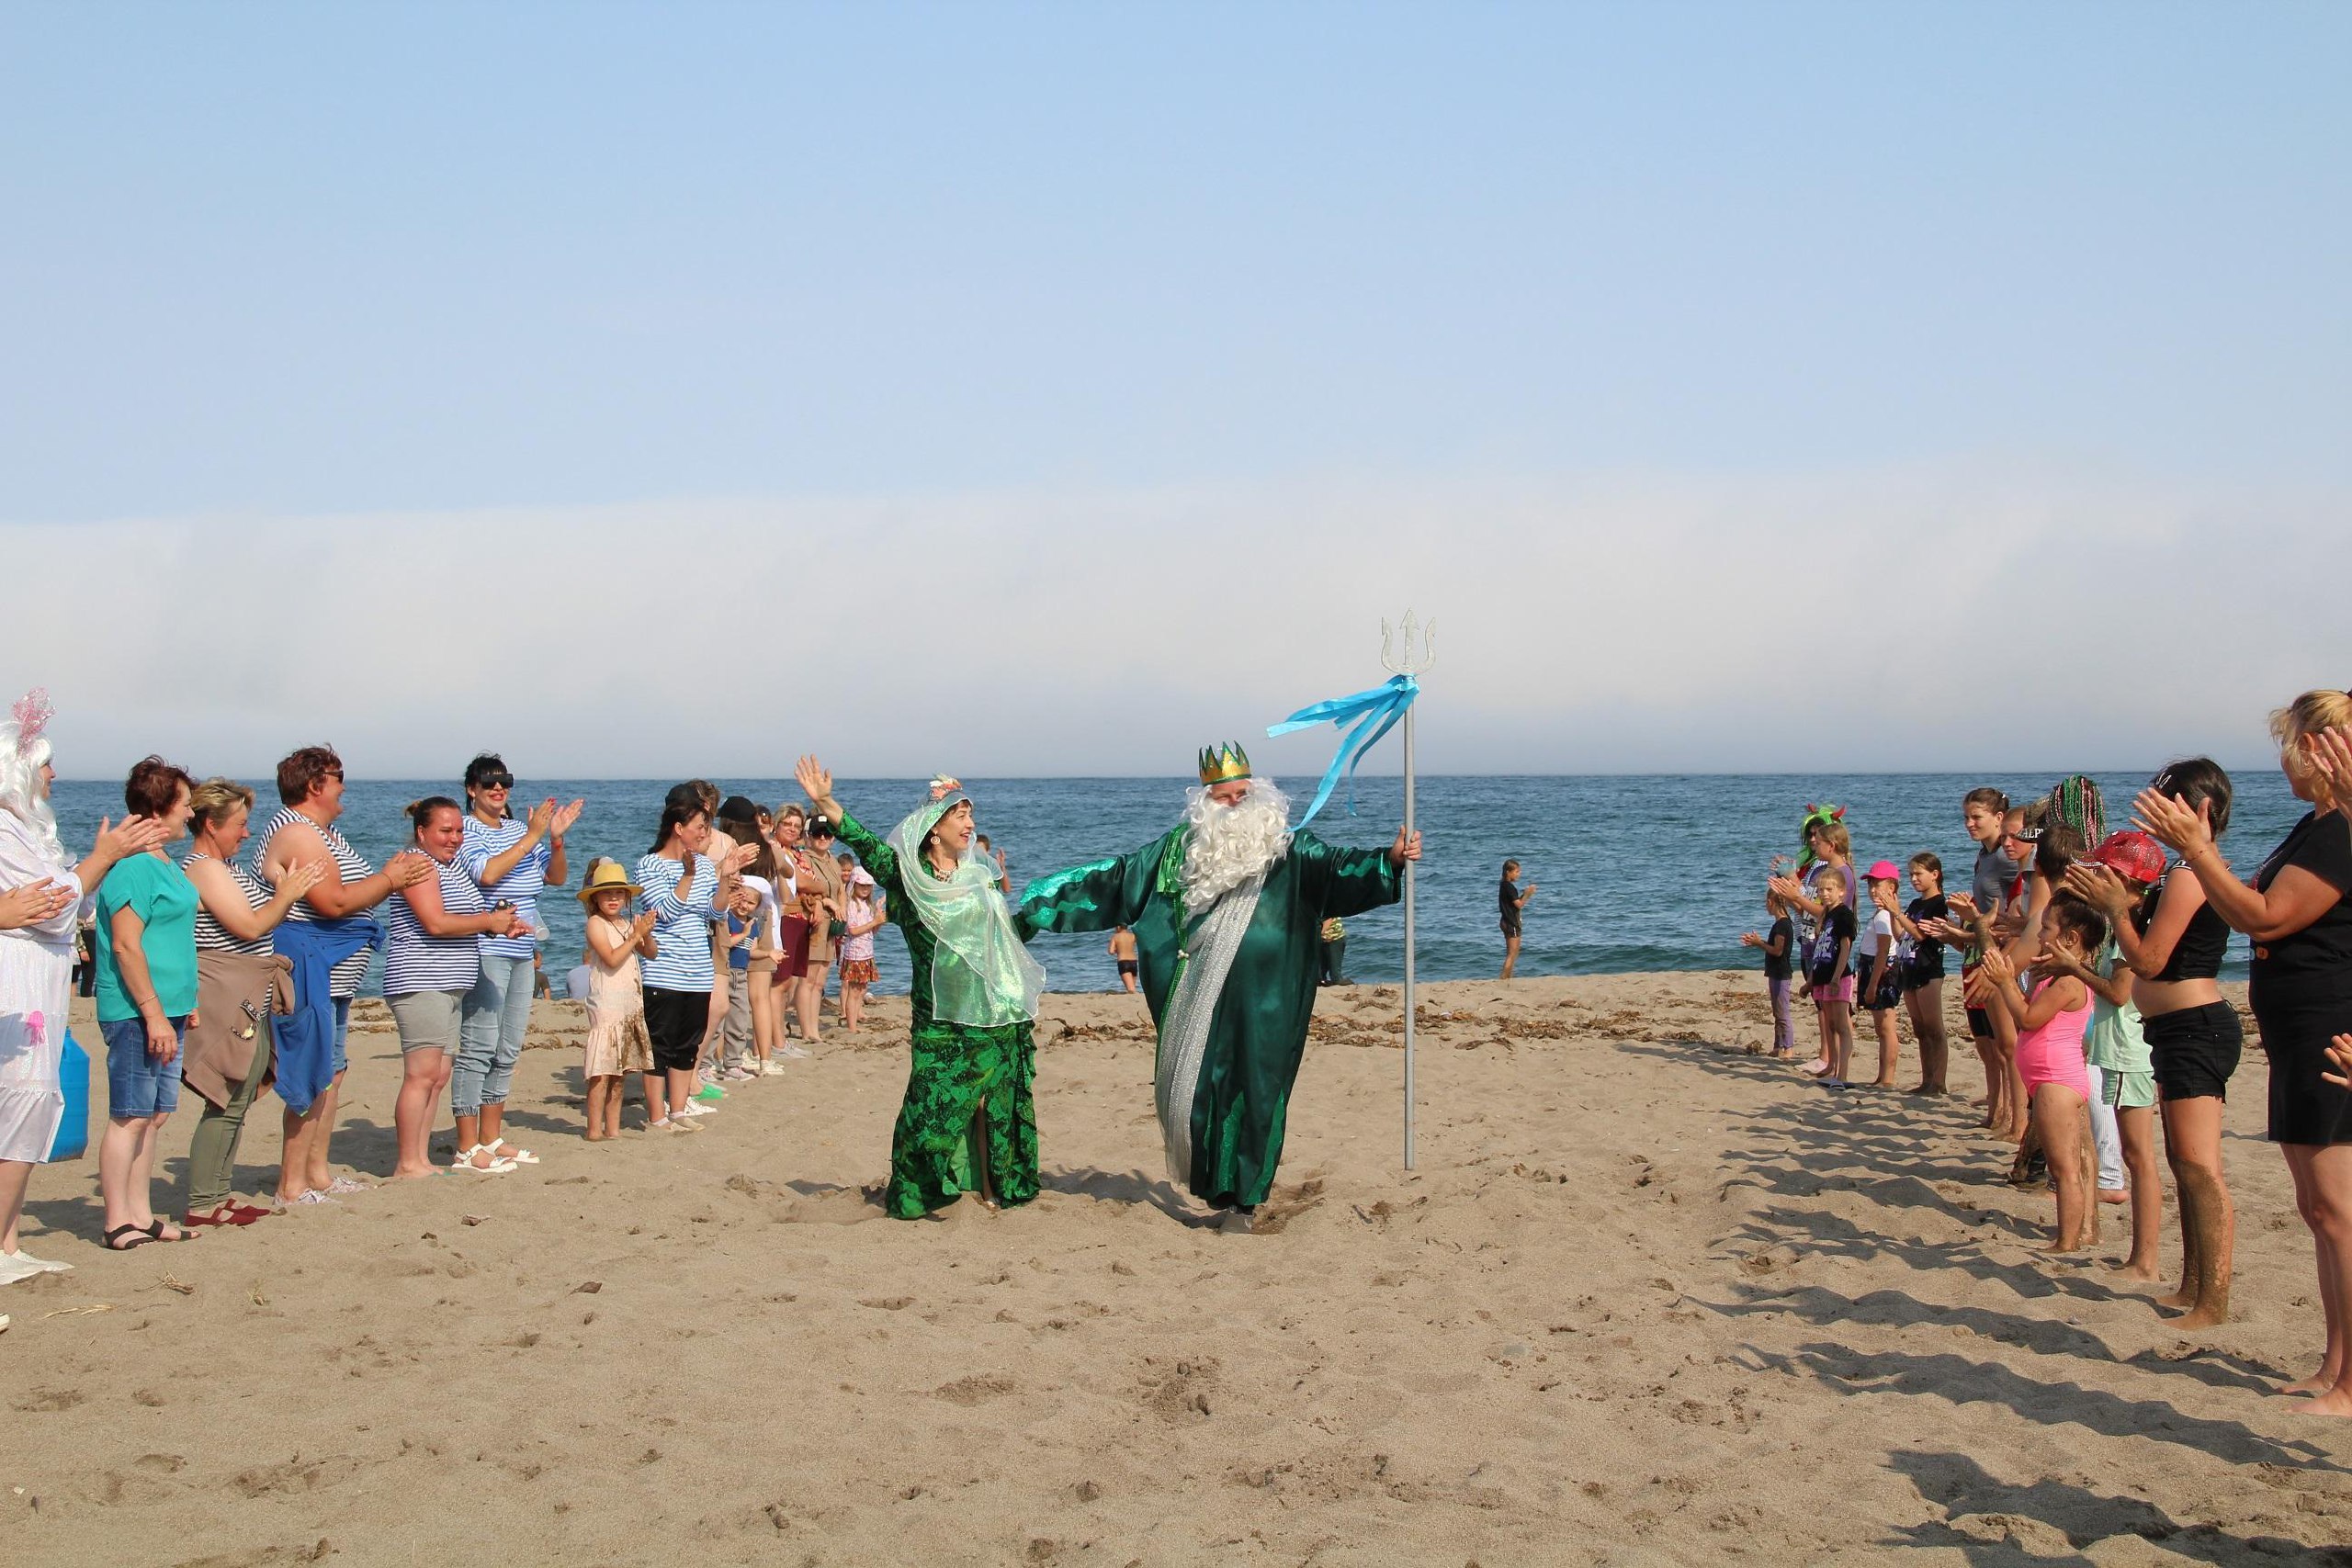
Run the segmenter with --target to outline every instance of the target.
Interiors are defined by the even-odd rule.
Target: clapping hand
[[[1765,939],[1753,931],[1743,933],[1739,940],[1743,946],[1760,948],[1765,945]]]
[[[1947,907],[1951,915],[1961,921],[1965,922],[1973,921],[1980,916],[1981,912],[1972,894],[1955,893],[1947,896]]]
[[[322,879],[328,862],[324,856],[315,860],[288,866],[277,884],[277,890],[293,900],[300,900]]]
[[[169,840],[169,830],[161,818],[129,815],[117,825],[109,818],[102,818],[96,838],[94,853],[119,860],[156,849]]]
[[[755,842],[748,842],[737,846],[729,854],[721,869],[723,874],[733,875],[741,873],[757,855],[760,846]]]
[[[1796,878],[1785,875],[1775,875],[1768,878],[1768,890],[1786,900],[1796,900],[1805,897],[1804,887]]]
[[[2338,1069],[2335,1072],[2322,1072],[2324,1081],[2344,1088],[2352,1088],[2352,1034],[2336,1034],[2324,1051],[2325,1058]]]
[[[2120,877],[2109,866],[2079,860],[2070,864],[2064,876],[2064,890],[2109,914],[2110,919],[2120,918],[2129,910],[2132,898]]]
[[[563,839],[579,818],[584,807],[584,798],[577,798],[554,811],[549,831],[552,837],[557,840]]]
[[[548,797],[530,810],[527,817],[528,830],[534,838],[543,838],[553,830],[552,826],[557,811],[557,804],[553,797]]]
[[[412,886],[435,873],[436,868],[431,859],[420,850],[405,849],[394,854],[385,864],[383,872],[392,889],[399,890]]]
[[[54,882],[45,881],[27,884],[0,893],[0,931],[42,924],[77,900],[74,889]]]
[[[2306,739],[2305,757],[2313,768],[2327,780],[2338,811],[2352,814],[2352,728],[2337,727],[2313,732]]]
[[[2214,846],[2210,818],[2210,802],[2201,801],[2194,810],[2179,800],[2153,789],[2143,789],[2133,801],[2133,825],[2164,842],[2188,860]]]

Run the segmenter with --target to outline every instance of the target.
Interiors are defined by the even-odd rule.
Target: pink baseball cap
[[[1871,865],[1865,874],[1865,880],[1878,880],[1899,881],[1902,874],[1893,862],[1882,859]]]
[[[2151,886],[2163,878],[2167,863],[2164,850],[2153,838],[2143,832],[2128,829],[2113,833],[2100,842],[2088,857],[2093,862],[2107,867],[2123,878]]]

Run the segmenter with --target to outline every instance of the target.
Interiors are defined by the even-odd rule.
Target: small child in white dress
[[[626,1073],[652,1074],[654,1065],[644,1016],[639,958],[657,954],[651,912],[629,919],[627,913],[640,892],[616,861],[600,858],[591,866],[578,897],[587,908],[585,964],[589,973],[589,1026],[584,1042],[587,1116],[584,1136],[590,1142],[618,1137]],[[656,1127],[689,1127],[689,1122],[652,1122]]]

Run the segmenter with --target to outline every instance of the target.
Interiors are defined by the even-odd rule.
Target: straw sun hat
[[[627,874],[617,862],[604,858],[593,868],[576,897],[582,905],[589,905],[598,894],[607,891],[624,891],[633,899],[641,895],[641,887],[628,880]]]

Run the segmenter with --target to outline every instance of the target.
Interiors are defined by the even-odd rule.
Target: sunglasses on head
[[[514,776],[510,773],[497,772],[483,775],[478,783],[477,787],[486,789],[511,789],[515,782]]]

